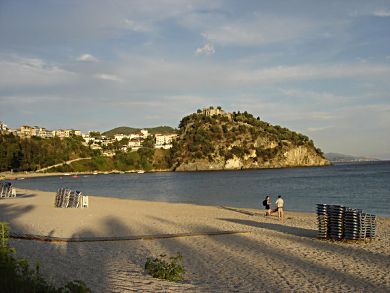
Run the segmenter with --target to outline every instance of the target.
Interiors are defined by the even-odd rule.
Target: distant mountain
[[[337,153],[326,153],[325,156],[329,161],[334,162],[351,162],[370,161],[379,161],[378,159],[372,158],[363,157],[357,156],[348,155]]]
[[[124,134],[126,135],[136,133],[140,131],[141,129],[145,129],[149,131],[149,133],[154,134],[170,134],[175,133],[178,131],[177,130],[169,126],[161,126],[150,128],[134,128],[125,126],[121,126],[105,132],[101,134],[109,137],[113,137],[116,134]]]

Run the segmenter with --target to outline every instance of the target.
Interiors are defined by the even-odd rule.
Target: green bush
[[[185,272],[184,268],[182,264],[182,256],[179,252],[175,257],[169,257],[169,261],[165,259],[166,255],[160,255],[160,258],[156,258],[148,257],[145,265],[145,269],[149,274],[155,278],[157,278],[175,282],[178,281],[183,280],[183,276]]]

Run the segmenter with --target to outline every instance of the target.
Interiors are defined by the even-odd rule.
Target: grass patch
[[[169,257],[169,259],[166,259],[166,255],[160,255],[160,258],[156,257],[155,258],[149,257],[145,264],[145,269],[149,274],[155,278],[157,278],[175,282],[183,280],[183,276],[185,272],[182,262],[183,256],[178,252],[177,255],[173,257]]]

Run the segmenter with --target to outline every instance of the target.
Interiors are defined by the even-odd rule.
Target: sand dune
[[[54,209],[54,193],[28,190],[17,190],[23,197],[0,200],[0,221],[9,221],[13,233],[20,235],[31,234],[66,240],[125,238],[139,240],[128,240],[81,242],[49,242],[15,239],[10,242],[17,250],[17,254],[33,261],[41,261],[43,274],[59,285],[69,279],[83,279],[94,292],[390,292],[390,218],[380,218],[378,224],[378,239],[368,242],[331,242],[316,239],[316,219],[314,214],[287,212],[285,221],[281,222],[275,217],[263,217],[263,211],[252,209],[243,209],[129,200],[98,197],[90,197],[90,207],[86,209]],[[186,272],[184,282],[173,283],[155,279],[145,274],[143,267],[147,257],[163,254],[174,255],[179,252],[183,255]],[[232,234],[215,235],[227,232],[236,232]]]

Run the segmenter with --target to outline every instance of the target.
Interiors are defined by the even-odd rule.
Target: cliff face
[[[245,112],[226,115],[217,115],[209,116],[202,113],[193,114],[183,118],[180,124],[179,137],[173,148],[173,162],[175,171],[220,170],[227,170],[261,168],[272,168],[306,166],[322,166],[331,164],[324,157],[321,150],[317,149],[308,137],[278,126],[273,126]]]
[[[234,170],[245,169],[268,168],[299,167],[297,166],[325,166],[330,164],[329,161],[323,158],[306,147],[299,146],[285,152],[282,157],[279,157],[274,159],[261,162],[251,159],[243,159],[236,157],[226,160],[213,161],[211,162],[207,159],[199,159],[189,162],[183,163],[176,167],[176,171],[195,171],[218,170]]]

